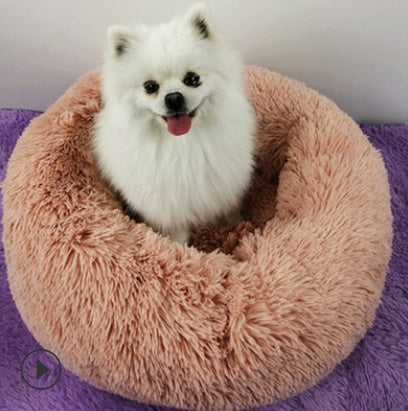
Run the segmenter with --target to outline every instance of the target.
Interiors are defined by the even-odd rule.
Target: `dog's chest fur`
[[[139,212],[148,223],[163,230],[179,227],[183,228],[213,219],[223,213],[227,213],[237,207],[248,184],[252,165],[251,155],[252,149],[252,138],[243,136],[233,126],[224,131],[219,125],[208,126],[205,133],[192,130],[188,135],[177,137],[166,133],[148,134],[151,129],[116,116],[116,120],[112,122],[113,115],[106,127],[102,127],[96,145],[97,157],[104,174],[121,193],[132,209]]]

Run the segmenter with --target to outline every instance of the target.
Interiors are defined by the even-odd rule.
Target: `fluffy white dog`
[[[185,15],[165,24],[151,27],[141,26],[129,27],[111,26],[107,33],[109,45],[102,73],[102,91],[104,106],[97,119],[93,143],[96,160],[102,175],[121,196],[131,210],[140,214],[145,222],[158,231],[181,243],[187,243],[191,226],[233,215],[238,209],[249,183],[253,167],[254,135],[255,122],[252,108],[245,95],[243,77],[243,66],[238,57],[224,42],[217,31],[208,9],[204,4],[196,4]]]

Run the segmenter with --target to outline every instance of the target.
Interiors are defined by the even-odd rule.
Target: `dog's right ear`
[[[197,3],[190,8],[187,12],[184,17],[185,21],[192,25],[199,36],[205,39],[210,38],[212,34],[212,17],[208,7],[205,3]]]
[[[129,28],[123,26],[116,25],[108,27],[107,35],[109,46],[113,53],[115,57],[119,57],[123,55],[127,51],[131,44],[137,41],[137,35],[135,31]]]

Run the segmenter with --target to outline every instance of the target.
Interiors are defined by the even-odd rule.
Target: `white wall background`
[[[408,122],[408,0],[207,0],[219,25],[246,62],[263,66],[301,80],[330,98],[359,122]],[[17,107],[43,110],[52,103],[83,73],[100,64],[106,29],[110,24],[142,21],[149,24],[163,22],[184,11],[194,0],[0,0],[0,107]]]

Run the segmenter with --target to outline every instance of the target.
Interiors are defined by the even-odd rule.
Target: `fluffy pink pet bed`
[[[19,140],[10,161],[4,186],[4,240],[11,291],[23,319],[40,344],[58,355],[65,367],[95,386],[143,402],[194,409],[229,410],[266,404],[295,394],[314,384],[350,353],[372,322],[381,294],[391,247],[391,214],[387,175],[380,155],[369,143],[356,124],[329,100],[295,81],[263,69],[251,67],[246,72],[248,94],[256,110],[258,122],[257,169],[243,209],[246,220],[235,227],[196,227],[193,247],[183,247],[155,233],[146,225],[137,223],[122,212],[120,203],[99,178],[90,151],[90,138],[94,117],[101,107],[98,72],[87,73],[44,114],[33,121]]]

